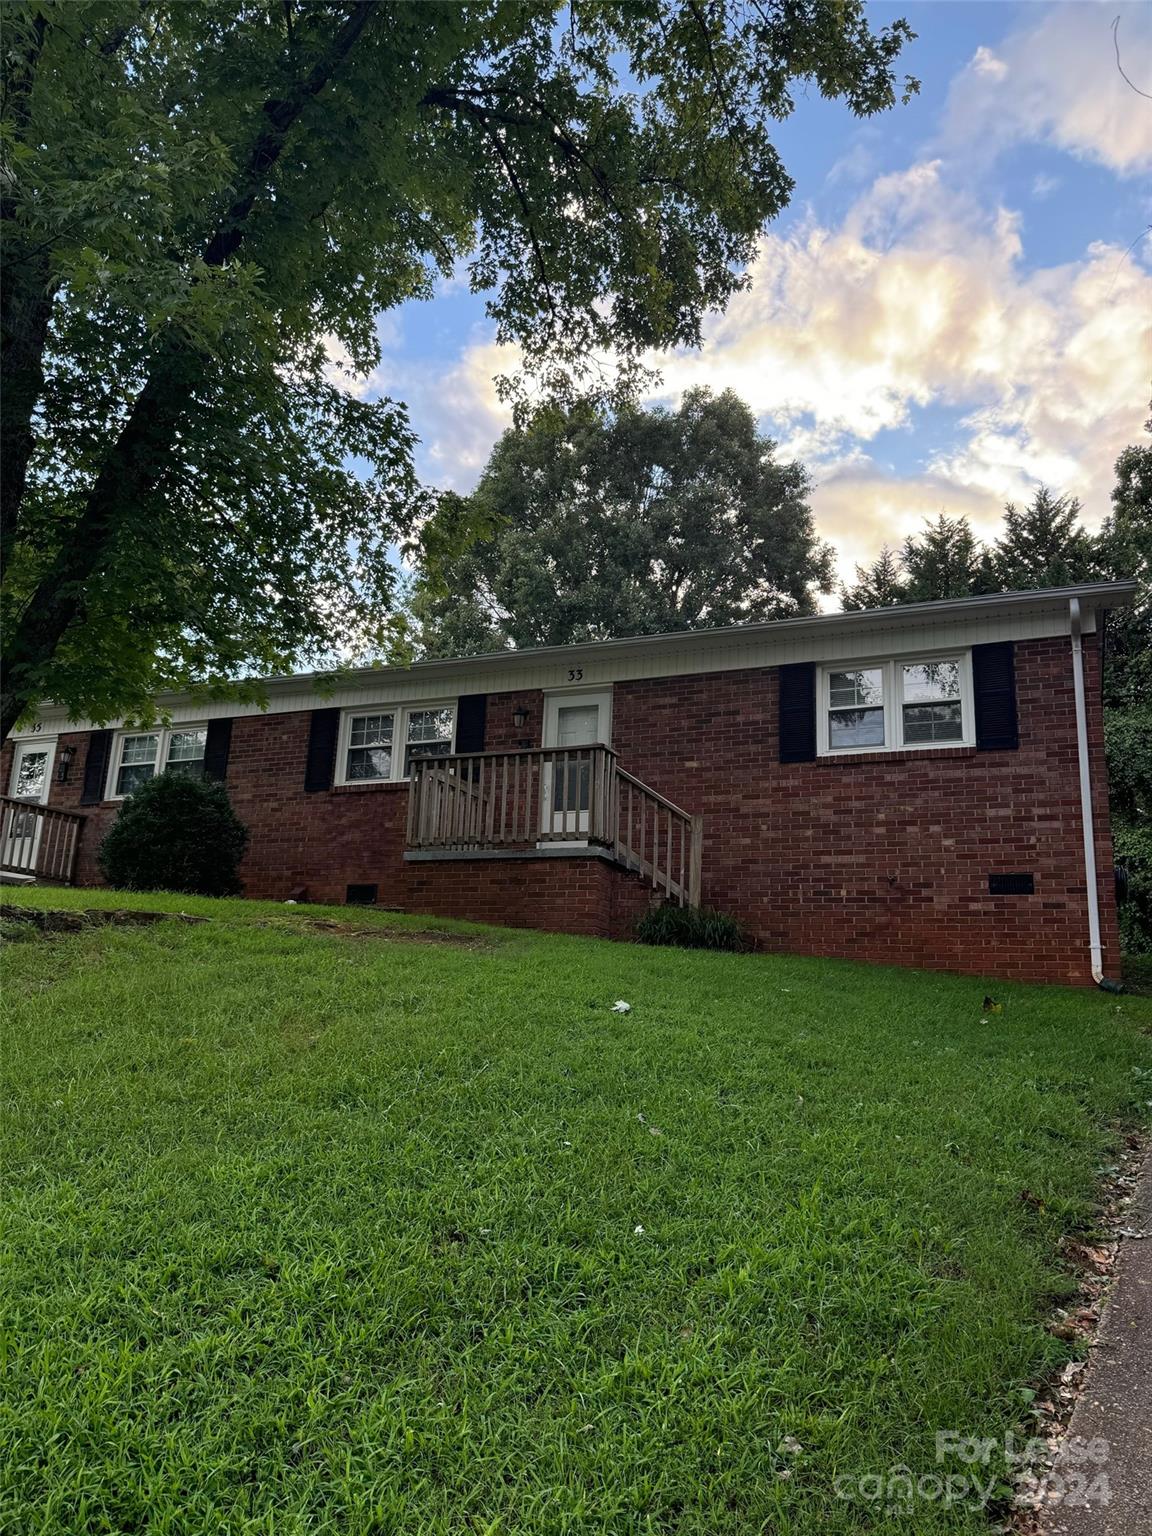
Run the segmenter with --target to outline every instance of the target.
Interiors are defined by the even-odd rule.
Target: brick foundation
[[[409,865],[406,904],[409,910],[504,925],[604,938],[627,939],[637,918],[648,908],[651,893],[632,875],[599,857],[582,857],[503,860],[462,859]]]

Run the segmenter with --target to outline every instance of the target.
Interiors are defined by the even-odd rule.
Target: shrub
[[[653,945],[744,952],[752,948],[752,939],[736,920],[727,914],[711,909],[667,905],[650,908],[636,923],[635,935],[638,942]]]
[[[1110,785],[1110,805],[1116,866],[1125,872],[1124,897],[1119,910],[1122,949],[1131,954],[1152,954],[1152,707],[1138,706],[1106,711],[1105,724]]]
[[[1152,825],[1134,825],[1119,820],[1112,826],[1116,866],[1124,875],[1119,912],[1121,947],[1128,954],[1152,955]]]
[[[99,847],[98,864],[106,880],[116,888],[160,890],[216,896],[238,894],[242,888],[236,869],[248,843],[248,830],[236,815],[222,783],[163,773],[144,783],[125,800],[118,816]]]

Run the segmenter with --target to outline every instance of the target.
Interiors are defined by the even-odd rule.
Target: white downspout
[[[1086,874],[1091,974],[1097,985],[1104,983],[1098,895],[1096,855],[1082,646],[1082,617],[1079,599],[1073,596],[1070,600],[1070,627],[1076,721],[1085,870]]]

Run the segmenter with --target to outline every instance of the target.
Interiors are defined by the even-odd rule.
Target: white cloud
[[[1119,43],[1124,71],[1140,89],[1152,91],[1152,6],[1095,3],[1091,0],[1074,0],[1051,7],[1002,42],[996,54],[982,46],[952,85],[946,117],[946,138],[971,154],[991,150],[1018,141],[1048,143],[1128,177],[1152,170],[1152,107],[1120,76],[1111,26],[1119,8]]]
[[[671,396],[696,383],[733,388],[782,431],[787,447],[816,462],[841,457],[846,444],[865,445],[884,430],[913,428],[919,407],[944,405],[958,413],[954,444],[923,462],[926,472],[961,492],[1004,499],[1025,496],[1042,480],[1076,492],[1102,512],[1113,459],[1142,421],[1152,347],[1152,278],[1130,252],[1094,244],[1077,263],[1025,271],[1018,220],[1006,209],[987,215],[958,199],[942,181],[938,163],[926,163],[878,180],[837,229],[812,224],[789,236],[765,236],[752,283],[710,327],[702,350],[679,355],[664,365],[664,388]]]
[[[976,75],[998,81],[1003,79],[1009,74],[1009,66],[988,47],[982,45],[977,48],[969,67]]]
[[[809,219],[788,233],[763,236],[750,286],[708,325],[702,349],[662,359],[661,399],[673,399],[692,384],[735,389],[764,420],[786,454],[808,462],[818,483],[813,503],[817,527],[840,547],[844,574],[939,511],[968,514],[979,533],[994,533],[1005,500],[1027,500],[1040,482],[1081,496],[1090,525],[1106,513],[1115,457],[1137,435],[1146,414],[1152,347],[1152,275],[1135,252],[1095,243],[1073,263],[1028,268],[1017,214],[1007,209],[986,210],[948,185],[939,162],[924,162],[876,180],[837,226]],[[469,347],[414,412],[442,483],[470,486],[509,416],[491,380],[516,361],[508,351],[486,341]],[[875,440],[893,430],[908,434],[899,470],[885,463]],[[916,431],[931,407],[932,447],[917,448]]]
[[[1032,317],[1009,313],[1020,241],[1015,217],[1003,212],[989,219],[961,206],[941,182],[939,165],[933,161],[878,180],[836,230],[811,223],[789,236],[763,237],[752,283],[712,325],[700,352],[680,354],[664,364],[665,389],[674,394],[695,382],[735,388],[757,411],[788,427],[810,419],[818,427],[867,441],[880,431],[909,425],[913,409],[940,400],[968,405],[995,401],[1014,353],[1034,344]]]
[[[942,512],[950,516],[965,515],[979,535],[995,534],[1003,508],[998,496],[939,474],[900,476],[864,456],[853,456],[850,461],[817,470],[812,505],[816,525],[822,536],[832,541],[837,550],[840,575],[851,580],[855,565],[870,563],[884,545],[897,549],[906,535],[920,529],[925,516],[933,517]]]
[[[424,376],[409,394],[413,422],[422,433],[424,452],[430,462],[432,475],[439,486],[468,491],[475,483],[497,438],[512,423],[512,408],[497,394],[496,377],[514,373],[520,360],[516,349],[485,340],[468,345],[457,363],[446,371]]]

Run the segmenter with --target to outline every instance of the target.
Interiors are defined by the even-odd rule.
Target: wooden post
[[[699,907],[701,900],[703,833],[703,816],[698,814],[691,817],[691,839],[688,901],[691,907]]]
[[[415,769],[408,790],[408,804],[405,840],[408,847],[414,846],[417,824],[417,808],[420,797],[421,775],[419,764],[414,764]]]

